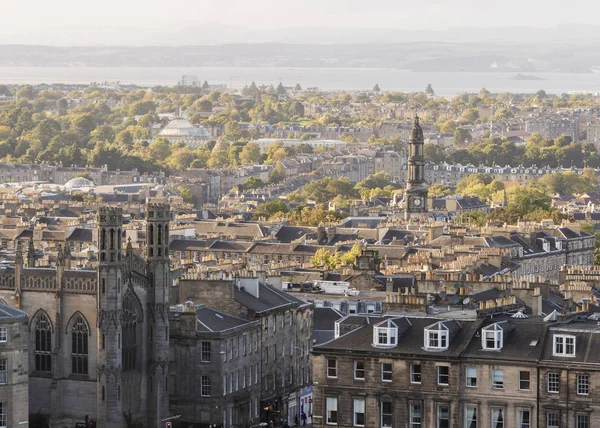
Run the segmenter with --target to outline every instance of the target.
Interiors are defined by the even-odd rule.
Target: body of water
[[[543,88],[546,92],[559,94],[567,92],[600,92],[600,74],[592,73],[585,74],[569,73],[535,73],[546,80],[510,80],[517,73],[507,72],[419,72],[395,69],[341,68],[295,68],[273,67],[164,67],[158,68],[135,67],[0,67],[0,84],[15,84],[66,83],[87,84],[91,82],[119,81],[123,84],[134,84],[142,86],[165,85],[174,86],[184,74],[196,75],[200,81],[240,88],[254,81],[258,84],[270,84],[277,85],[280,81],[286,86],[293,86],[298,83],[304,88],[313,87],[329,90],[360,90],[371,89],[377,83],[383,91],[390,90],[405,92],[422,91],[429,82],[438,95],[449,96],[462,92],[476,92],[483,87],[493,92],[534,93]]]

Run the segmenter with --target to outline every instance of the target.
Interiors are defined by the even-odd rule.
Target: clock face
[[[413,202],[414,205],[418,207],[419,206],[420,206],[422,201],[420,200],[422,199],[415,199]]]

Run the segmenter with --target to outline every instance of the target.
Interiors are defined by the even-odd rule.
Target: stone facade
[[[0,302],[0,426],[15,427],[27,427],[29,418],[29,404],[28,387],[29,383],[28,370],[28,364],[29,328],[28,317],[26,313]]]
[[[95,269],[72,270],[69,249],[57,243],[57,264],[52,267],[25,267],[20,243],[14,265],[4,270],[0,276],[0,298],[31,315],[28,334],[29,356],[29,400],[36,407],[31,410],[50,416],[51,424],[83,422],[85,415],[98,421],[98,427],[121,427],[123,423],[122,413],[127,412],[149,424],[166,414],[168,393],[163,392],[166,387],[168,348],[168,287],[170,283],[168,239],[169,206],[165,204],[148,204],[146,208],[148,237],[153,223],[155,232],[154,257],[136,255],[130,245],[123,252],[122,233],[122,212],[120,208],[101,208],[98,213],[99,261]],[[158,213],[157,221],[149,220]],[[160,241],[156,233],[162,229]]]
[[[217,424],[224,427],[247,426],[257,422],[260,411],[260,366],[261,356],[259,342],[261,327],[259,322],[236,319],[225,314],[203,307],[195,308],[191,311],[175,312],[171,314],[172,327],[170,346],[170,360],[178,363],[170,365],[170,413],[181,415],[181,421],[205,424]],[[201,322],[206,317],[212,317],[210,325]]]

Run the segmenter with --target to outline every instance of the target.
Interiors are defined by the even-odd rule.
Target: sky
[[[436,31],[459,27],[554,27],[565,24],[595,24],[600,11],[600,2],[593,0],[516,0],[491,1],[487,0],[267,0],[63,0],[1,0],[2,20],[0,27],[0,44],[95,45],[186,44],[243,41],[284,41],[301,38],[300,29],[316,28],[345,31],[358,41],[365,30],[419,30]]]

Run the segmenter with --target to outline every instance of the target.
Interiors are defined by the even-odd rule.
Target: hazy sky
[[[0,27],[0,43],[73,44],[141,44],[145,38],[149,43],[185,44],[187,38],[197,36],[201,41],[206,31],[208,39],[222,37],[229,42],[241,31],[240,27],[253,30],[251,34],[259,38],[277,39],[276,29],[311,27],[342,29],[365,28],[417,30],[435,30],[458,27],[519,26],[551,27],[563,24],[583,23],[596,24],[600,3],[595,0],[506,0],[499,1],[479,0],[263,0],[79,0],[1,0],[2,20]],[[230,26],[234,28],[214,28],[213,24]]]

